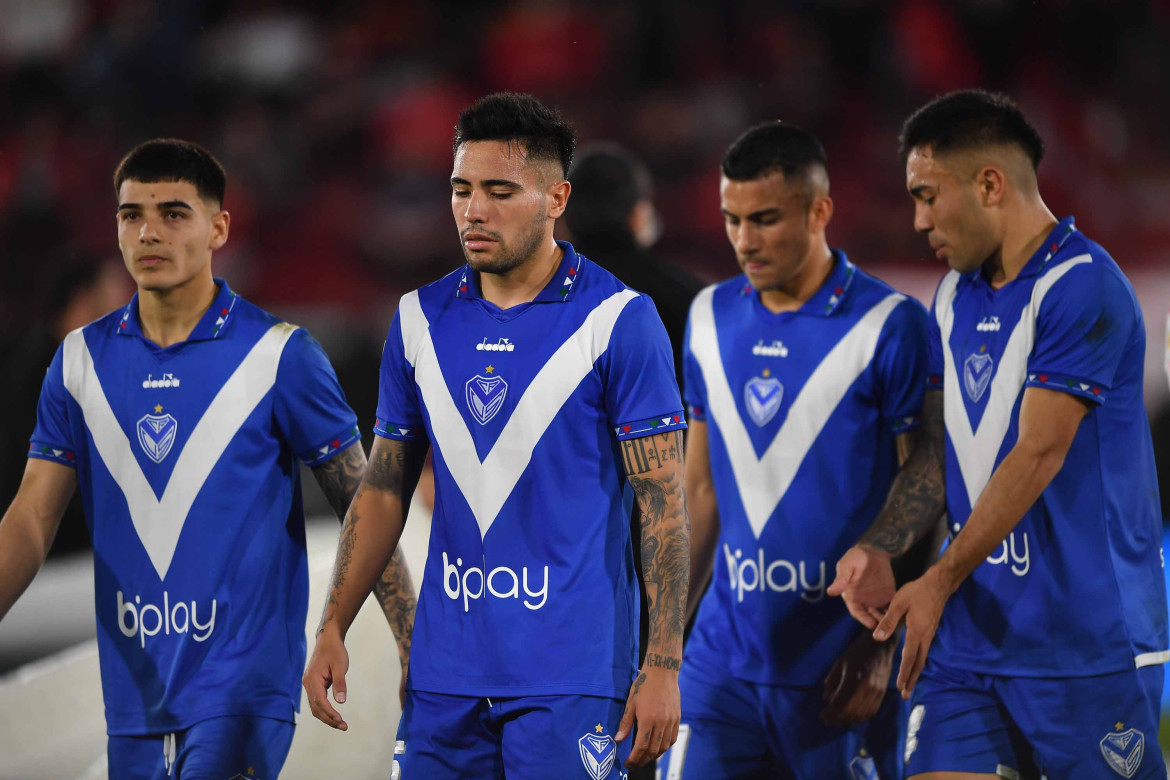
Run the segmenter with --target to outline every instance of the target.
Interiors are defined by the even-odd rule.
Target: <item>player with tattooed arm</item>
[[[622,778],[624,768],[652,761],[675,741],[679,719],[678,685],[688,578],[689,529],[683,489],[683,416],[667,334],[650,301],[552,236],[571,192],[566,178],[576,139],[559,114],[526,95],[500,93],[483,98],[462,113],[456,126],[451,204],[467,265],[401,299],[384,347],[372,462],[347,516],[318,638],[304,681],[315,716],[338,729],[347,726],[334,704],[346,701],[344,636],[373,580],[397,543],[428,443],[434,453],[435,507],[415,631],[411,671],[392,776],[405,778]],[[635,671],[638,598],[631,543],[641,544],[650,628],[645,664]],[[642,510],[641,539],[631,539],[627,492]]]

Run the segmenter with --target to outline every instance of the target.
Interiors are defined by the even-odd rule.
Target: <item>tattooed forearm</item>
[[[404,666],[409,662],[416,601],[409,571],[401,547],[395,551],[390,563],[374,587],[374,591],[398,644],[400,660]]]
[[[366,468],[366,457],[360,442],[356,442],[349,447],[312,471],[327,500],[339,519],[343,519],[360,484]]]
[[[681,667],[681,663],[680,659],[655,653],[647,653],[644,662],[644,667],[655,667],[662,668],[673,671],[680,671]]]
[[[687,594],[690,565],[690,526],[683,483],[683,448],[681,432],[675,431],[623,442],[623,449],[629,481],[634,490],[641,514],[641,544],[643,577],[645,585],[649,628],[647,666],[677,669],[681,662],[682,636],[685,626]]]
[[[931,391],[925,394],[922,431],[917,445],[895,479],[885,504],[875,521],[858,542],[884,551],[894,556],[903,554],[933,530],[945,508],[945,433],[943,415],[943,392]]]
[[[620,441],[624,465],[627,476],[633,476],[646,473],[654,469],[667,467],[671,464],[681,464],[683,457],[683,435],[681,429],[672,432]]]

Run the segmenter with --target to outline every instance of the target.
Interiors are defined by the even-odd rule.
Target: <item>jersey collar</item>
[[[192,341],[212,340],[222,335],[233,319],[234,309],[239,299],[238,295],[232,291],[224,279],[216,277],[214,280],[219,290],[212,304],[204,314],[184,343]],[[128,335],[143,338],[139,315],[139,297],[136,292],[125,309],[118,327],[118,335]]]
[[[758,293],[746,282],[742,292],[751,296],[757,309],[771,316],[787,316],[798,314],[825,317],[831,316],[847,298],[856,274],[856,267],[847,257],[843,250],[832,249],[833,269],[819,289],[800,308],[793,312],[784,312],[778,315],[768,310],[760,300]]]
[[[1049,234],[1044,242],[1024,266],[1019,274],[1018,278],[1034,276],[1042,272],[1064,246],[1072,235],[1076,232],[1074,217],[1069,216],[1060,220]]]
[[[569,242],[557,240],[556,244],[564,253],[556,273],[531,302],[535,303],[542,302],[557,303],[569,300],[583,269],[583,256],[577,254]],[[482,299],[482,293],[479,283],[479,277],[470,265],[466,265],[456,285],[455,297],[472,299]]]

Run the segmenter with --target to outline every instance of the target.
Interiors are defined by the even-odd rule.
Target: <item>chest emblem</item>
[[[783,395],[783,385],[774,377],[753,377],[746,383],[744,392],[746,408],[752,420],[757,426],[762,427],[772,420],[779,409]]]
[[[990,384],[993,371],[993,360],[991,356],[982,351],[970,355],[964,363],[963,378],[964,388],[968,396],[973,403],[978,403]]]
[[[486,424],[497,414],[504,402],[508,386],[505,380],[499,376],[488,376],[476,375],[465,384],[465,397],[468,408],[474,418],[481,424]]]
[[[177,432],[177,420],[169,413],[164,415],[160,414],[149,414],[142,417],[137,423],[136,428],[140,445],[149,458],[156,463],[161,463],[171,451]],[[162,412],[162,406],[155,406],[155,412]]]

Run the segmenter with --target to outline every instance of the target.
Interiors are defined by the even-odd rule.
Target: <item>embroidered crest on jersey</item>
[[[1133,778],[1141,764],[1144,754],[1145,739],[1143,733],[1133,728],[1127,730],[1109,733],[1100,742],[1100,749],[1105,760],[1114,771],[1125,778]]]
[[[970,354],[964,364],[964,387],[968,396],[973,403],[978,403],[989,385],[993,371],[993,358],[984,352]]]
[[[757,426],[762,427],[773,419],[780,407],[783,394],[783,385],[774,377],[753,377],[745,384],[745,401],[747,410],[752,420]]]
[[[136,426],[140,445],[145,453],[156,463],[161,463],[171,451],[177,432],[177,421],[170,413],[163,415],[146,415],[139,420]]]
[[[481,424],[486,424],[495,416],[503,405],[505,399],[508,386],[505,380],[499,376],[488,376],[476,375],[465,384],[465,396],[468,407],[473,417]]]
[[[606,734],[594,734],[590,733],[581,737],[578,741],[581,758],[587,772],[593,780],[603,780],[609,775],[616,758],[616,745],[611,737]]]

